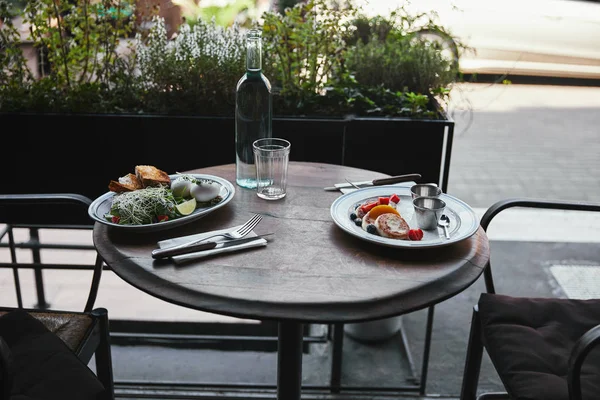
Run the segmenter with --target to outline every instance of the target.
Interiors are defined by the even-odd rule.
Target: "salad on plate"
[[[180,218],[192,214],[196,209],[214,206],[223,200],[220,194],[221,184],[209,179],[200,179],[188,174],[179,174],[172,178],[163,171],[153,166],[143,166],[137,165],[135,169],[135,174],[130,173],[116,181],[111,181],[109,185],[110,192],[115,192],[110,209],[104,216],[107,221],[120,225],[146,225],[159,223]]]

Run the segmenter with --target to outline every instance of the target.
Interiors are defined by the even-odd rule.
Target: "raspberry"
[[[420,229],[412,229],[408,231],[408,236],[411,241],[420,241],[423,237],[423,231]]]

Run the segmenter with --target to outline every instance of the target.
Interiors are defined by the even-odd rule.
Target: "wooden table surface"
[[[436,304],[466,289],[480,276],[489,258],[488,238],[481,228],[470,238],[452,245],[434,249],[395,249],[367,242],[342,231],[332,220],[329,207],[341,193],[324,191],[323,187],[348,179],[361,180],[388,177],[384,174],[343,166],[314,163],[290,162],[287,195],[283,200],[269,201],[258,198],[255,192],[235,186],[236,192],[232,201],[225,206],[198,220],[178,228],[157,232],[132,234],[98,223],[94,227],[94,243],[100,254],[115,273],[127,282],[145,292],[172,303],[195,309],[243,318],[316,323],[339,323],[358,322],[404,314]],[[168,260],[155,260],[150,257],[159,240],[238,225],[250,218],[254,213],[263,214],[263,220],[256,229],[256,233],[274,232],[267,246],[217,256],[178,266]],[[185,172],[215,175],[235,183],[235,166],[230,164]]]

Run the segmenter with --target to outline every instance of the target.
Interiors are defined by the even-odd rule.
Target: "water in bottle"
[[[235,125],[236,171],[236,183],[243,188],[256,189],[256,170],[254,161],[253,142],[258,139],[271,137],[272,109],[271,84],[262,71],[262,38],[259,30],[249,30],[246,41],[247,50],[246,65],[246,72],[237,83],[236,92]]]

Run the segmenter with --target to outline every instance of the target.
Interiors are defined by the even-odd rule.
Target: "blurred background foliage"
[[[82,0],[55,8],[55,0],[31,0],[18,12],[13,1],[0,0],[0,18],[6,23],[0,32],[0,112],[17,111],[120,113],[233,116],[236,83],[245,71],[245,30],[252,26],[261,27],[263,34],[263,64],[265,75],[272,81],[275,115],[344,117],[349,114],[379,116],[403,116],[421,118],[440,118],[436,103],[446,100],[453,84],[458,79],[457,66],[443,54],[441,46],[418,35],[424,29],[447,35],[443,27],[435,25],[423,15],[409,16],[401,8],[388,16],[367,17],[351,3],[340,0],[307,0],[294,4],[285,1],[260,3],[254,0],[224,0],[220,3],[182,3],[189,0]],[[21,53],[24,36],[38,52],[42,59],[40,71],[32,71]],[[13,25],[21,17],[21,26]]]
[[[199,18],[208,21],[214,20],[219,26],[230,26],[236,23],[241,26],[250,27],[253,21],[257,20],[263,12],[268,10],[260,7],[263,2],[255,0],[232,0],[217,2],[209,0],[173,0],[173,3],[181,8],[182,14],[188,24],[192,25],[196,23]]]

